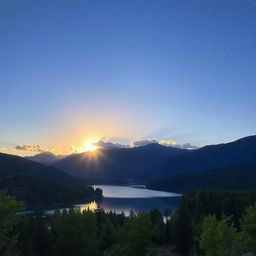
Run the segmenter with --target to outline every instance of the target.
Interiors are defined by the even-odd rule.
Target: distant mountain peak
[[[138,147],[142,147],[147,148],[148,147],[149,148],[150,147],[155,148],[153,147],[158,148],[164,148],[162,147],[166,148],[167,147],[158,143],[149,143],[149,144],[141,146]]]
[[[35,162],[41,163],[46,165],[50,165],[59,160],[65,157],[66,156],[60,156],[53,154],[55,153],[50,152],[46,151],[48,152],[43,152],[35,155],[33,156],[29,156],[25,157],[25,158]]]
[[[56,156],[55,154],[49,151],[45,151],[47,152],[42,152],[38,154],[34,155],[35,156],[45,155]]]

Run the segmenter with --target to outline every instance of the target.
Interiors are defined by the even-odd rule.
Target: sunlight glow
[[[80,206],[80,210],[81,212],[84,211],[88,210],[93,211],[97,210],[98,208],[98,204],[94,201],[91,202],[87,204],[83,205]]]
[[[91,152],[96,151],[99,147],[95,145],[96,141],[88,141],[84,142],[84,143],[83,147],[79,149],[79,153],[86,152]]]

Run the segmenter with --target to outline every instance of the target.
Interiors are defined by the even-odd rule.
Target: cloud
[[[145,139],[143,140],[137,140],[133,141],[129,144],[113,143],[115,142],[101,140],[92,144],[97,146],[100,148],[127,148],[143,146],[154,143],[160,144],[167,147],[174,147],[182,149],[186,149],[191,150],[199,148],[189,143],[179,144],[172,140],[162,140],[158,141],[154,139]],[[50,147],[44,147],[38,144],[27,144],[25,143],[21,145],[17,145],[13,148],[9,148],[9,150],[8,151],[13,150],[21,152],[36,152],[40,153],[45,152],[53,152],[58,151],[60,147],[59,145],[55,145]],[[69,146],[69,151],[73,153],[79,153],[81,152],[81,148],[76,146]],[[8,148],[4,147],[0,147],[0,151],[6,152]]]
[[[79,153],[80,152],[78,148],[74,146],[70,146],[69,148],[70,152],[75,153]]]
[[[131,142],[131,146],[134,147],[144,146],[149,144],[156,143],[158,144],[158,141],[153,139],[144,139],[146,140],[141,140],[133,141]]]
[[[179,144],[176,142],[172,140],[162,140],[158,141],[154,139],[144,139],[146,140],[141,140],[133,141],[131,142],[131,146],[134,147],[143,146],[154,143],[160,144],[167,147],[174,147],[182,149],[186,149],[193,150],[191,149],[196,149],[199,147],[190,144],[190,143]]]
[[[93,145],[97,146],[101,148],[109,148],[107,147],[116,148],[128,148],[131,146],[124,144],[109,142],[105,142],[102,140],[100,141],[99,141],[93,144]]]
[[[19,145],[15,146],[14,150],[15,149],[17,151],[24,151],[39,152],[44,152],[51,151],[46,147],[42,147],[39,145],[25,144],[21,144],[23,145]]]
[[[179,144],[178,146],[177,142],[170,140],[161,140],[160,139],[159,144],[169,147],[171,146],[172,147],[179,147]]]
[[[185,149],[191,150],[196,149],[200,148],[194,145],[189,144],[191,143],[186,143],[181,146]]]
[[[194,149],[197,149],[198,147],[191,144],[190,143],[178,144],[174,141],[170,140],[163,140],[159,141],[159,144],[166,146],[177,147],[175,148],[186,149],[190,150]]]

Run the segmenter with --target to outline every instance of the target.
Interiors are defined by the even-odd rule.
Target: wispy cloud
[[[154,143],[164,145],[162,146],[170,147],[174,147],[184,149],[197,149],[198,147],[191,144],[190,143],[180,144],[172,140],[159,140],[159,141],[155,139],[145,139],[141,140],[135,140],[130,142],[129,144],[125,144],[108,141],[101,140],[97,142],[92,144],[99,147],[100,148],[129,148],[143,146]],[[72,153],[78,153],[82,152],[81,147],[75,146],[74,145],[64,148],[61,146],[56,145],[47,147],[37,144],[31,144],[26,143],[18,145],[14,147],[0,147],[0,151],[5,152],[9,152],[13,151],[13,152],[17,151],[22,153],[23,152],[37,153],[48,152],[58,153],[60,151],[66,152],[68,151]]]
[[[124,144],[109,142],[104,142],[102,139],[100,142],[99,140],[96,144],[95,142],[94,145],[102,148],[110,147],[114,148],[112,147],[117,148],[128,148],[131,146]]]
[[[69,149],[70,152],[73,153],[78,153],[81,151],[75,146],[70,146]]]
[[[159,144],[166,146],[169,146],[183,149],[187,149],[191,150],[193,149],[197,149],[198,147],[189,143],[179,144],[177,142],[170,140],[161,140],[160,139]]]
[[[48,151],[47,148],[43,148],[39,145],[25,144],[21,144],[23,145],[19,145],[15,146],[15,150],[20,151],[26,151],[39,152],[43,152]]]
[[[200,148],[196,146],[189,143],[186,143],[182,145],[182,148],[191,150]]]
[[[156,143],[158,144],[158,141],[153,139],[146,139],[142,140],[138,140],[134,141],[131,142],[131,146],[134,147],[144,146],[149,144]]]
[[[167,147],[174,147],[184,149],[197,149],[198,147],[193,145],[189,143],[179,144],[176,142],[172,140],[161,140],[159,141],[155,139],[144,139],[142,140],[135,140],[130,142],[132,143],[128,144],[125,144],[115,143],[108,141],[106,142],[102,140],[93,144],[95,145],[102,148],[110,147],[119,148],[126,148],[143,146],[154,143],[156,144],[160,144]]]
[[[37,152],[52,152],[56,151],[59,147],[60,146],[56,145],[48,147],[42,146],[38,144],[29,144],[25,143],[21,145],[16,145],[14,148],[14,150],[18,151],[22,151]]]

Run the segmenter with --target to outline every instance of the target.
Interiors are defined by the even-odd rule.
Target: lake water
[[[82,210],[90,209],[91,210],[95,210],[102,207],[106,211],[112,211],[118,213],[124,212],[127,217],[132,209],[134,213],[143,212],[141,211],[148,212],[155,208],[162,212],[166,209],[170,209],[175,212],[178,207],[180,201],[181,195],[174,193],[145,189],[145,186],[141,185],[131,186],[126,186],[94,185],[93,188],[101,188],[103,191],[103,196],[102,200],[98,201],[93,201],[82,204],[75,205],[73,206],[78,207]],[[46,214],[51,214],[55,211],[50,209],[45,211]],[[25,214],[33,213],[33,211],[26,211]]]
[[[103,191],[103,199],[99,202],[92,202],[86,205],[79,205],[83,209],[88,208],[93,209],[99,207],[103,208],[106,211],[114,211],[118,213],[124,212],[125,215],[129,215],[131,209],[136,213],[144,211],[144,212],[148,212],[155,208],[163,212],[166,209],[172,209],[174,212],[178,207],[181,196],[180,194],[145,189],[143,185],[131,186],[120,186],[98,185],[94,185],[93,188],[101,188]]]
[[[180,196],[179,194],[168,192],[158,191],[154,190],[146,189],[144,185],[127,186],[123,186],[97,185],[93,185],[94,188],[98,188],[102,189],[104,198],[146,198],[167,197],[175,197]]]

